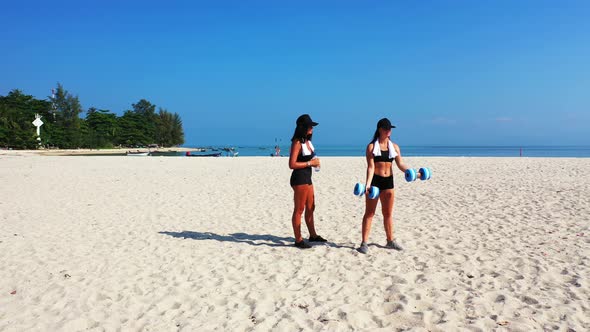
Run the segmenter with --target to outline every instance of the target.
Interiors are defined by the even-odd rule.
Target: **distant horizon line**
[[[403,145],[403,147],[418,147],[441,148],[531,148],[554,147],[561,147],[584,148],[590,148],[590,145],[564,144],[551,144],[517,145],[459,145],[447,144],[443,145],[429,144],[421,144],[417,145]],[[271,144],[182,144],[181,147],[212,147],[229,146],[252,147],[256,148],[263,147],[274,147],[275,143]],[[368,143],[361,143],[357,144],[351,143],[349,144],[323,144],[324,147],[351,147],[361,145],[365,145]]]

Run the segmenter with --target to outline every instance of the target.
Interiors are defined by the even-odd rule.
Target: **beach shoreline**
[[[184,152],[197,150],[202,148],[173,147],[168,148],[124,148],[102,149],[48,149],[26,150],[0,150],[0,155],[28,155],[51,156],[86,156],[117,155],[123,155],[129,152]]]
[[[519,154],[519,147],[508,146],[407,146],[404,149],[404,157],[504,157],[509,158],[513,157],[534,158],[590,158],[590,147],[586,146],[524,146]],[[196,145],[190,146],[149,149],[145,148],[99,149],[78,149],[62,150],[58,149],[40,150],[10,150],[0,149],[0,154],[15,154],[19,155],[28,154],[51,155],[97,156],[104,155],[109,156],[124,155],[128,152],[144,152],[155,151],[156,155],[179,156],[187,152],[221,152],[222,156],[259,157],[265,157],[276,154],[273,146],[237,146],[233,147],[223,146],[206,146]],[[348,145],[340,146],[325,146],[317,152],[322,157],[358,157],[363,156],[364,146]],[[281,157],[288,157],[288,150],[284,149]]]
[[[364,202],[352,194],[354,183],[364,181],[366,164],[364,157],[323,157],[321,171],[313,174],[316,197],[316,228],[329,242],[304,251],[294,248],[291,224],[292,199],[287,158],[252,157],[228,158],[152,158],[41,156],[34,152],[0,151],[0,260],[5,268],[0,270],[0,331],[162,330],[226,330],[249,331],[286,330],[384,330],[401,329],[421,331],[476,330],[530,331],[547,329],[584,331],[590,328],[589,310],[590,240],[590,158],[473,157],[406,157],[407,165],[432,168],[432,180],[406,183],[401,172],[395,172],[396,200],[394,211],[394,234],[405,250],[401,252],[386,250],[380,208],[374,220],[367,255],[357,253]],[[309,234],[303,225],[304,238]]]

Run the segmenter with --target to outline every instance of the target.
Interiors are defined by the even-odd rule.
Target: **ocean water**
[[[401,150],[403,156],[444,156],[467,157],[575,157],[590,158],[590,146],[484,146],[400,146]],[[319,144],[315,144],[316,152],[319,156],[364,156],[366,145],[358,146],[323,146]],[[238,156],[269,156],[274,153],[274,146],[235,146],[235,150],[239,152]],[[289,152],[289,146],[285,146],[281,148],[281,155],[287,156]]]

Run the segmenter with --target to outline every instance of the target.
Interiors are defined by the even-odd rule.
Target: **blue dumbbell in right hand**
[[[420,175],[420,180],[429,180],[431,177],[432,173],[430,169],[428,168],[422,167],[424,168],[420,168],[417,173],[416,170],[412,169],[408,169],[405,173],[405,177],[406,181],[411,182],[416,180],[419,171]]]
[[[364,195],[366,191],[366,186],[361,183],[357,183],[354,188],[354,192],[353,190],[354,195],[359,196],[359,197]],[[379,188],[373,186],[369,189],[368,198],[372,199],[376,199],[379,195]]]

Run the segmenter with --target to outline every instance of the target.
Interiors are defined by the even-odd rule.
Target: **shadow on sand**
[[[171,236],[177,238],[200,240],[214,240],[222,242],[228,242],[245,243],[250,245],[259,246],[282,247],[293,247],[294,241],[295,241],[293,237],[280,237],[268,234],[257,234],[235,233],[227,235],[221,235],[209,232],[199,232],[189,231],[175,232],[163,231],[158,233],[161,234]],[[329,242],[316,245],[325,245],[336,248],[345,248],[354,249],[354,247],[332,243]]]
[[[274,247],[292,246],[294,242],[294,237],[278,237],[273,235],[265,234],[261,235],[241,233],[235,233],[227,235],[221,235],[209,232],[195,232],[191,231],[173,232],[164,231],[158,233],[161,234],[168,235],[173,237],[197,240],[214,240],[224,242],[231,242],[244,243],[256,246],[264,245]]]

